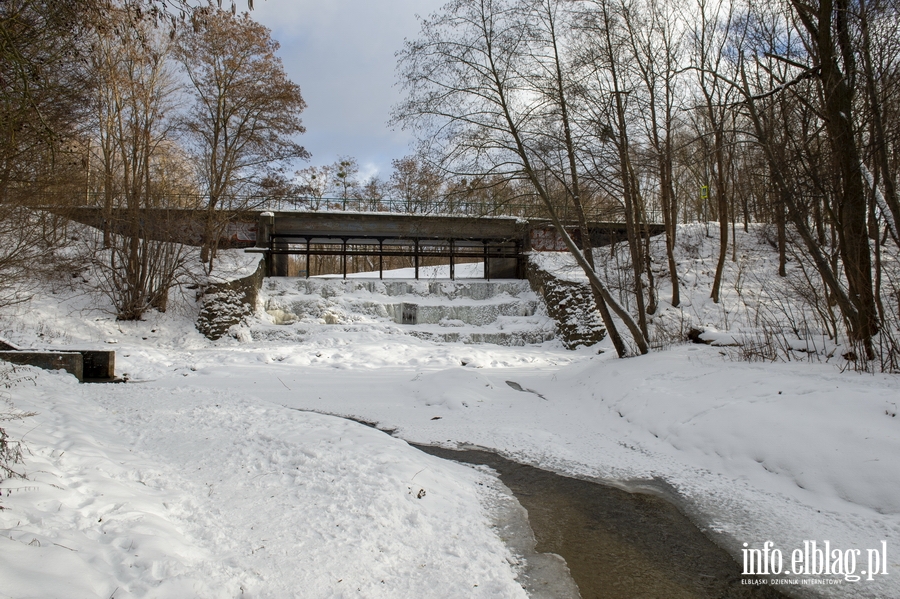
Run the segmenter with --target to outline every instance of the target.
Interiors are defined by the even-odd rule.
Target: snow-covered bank
[[[757,548],[769,540],[786,553],[803,546],[803,541],[830,541],[832,547],[857,548],[900,547],[900,466],[892,457],[900,453],[900,421],[891,416],[896,400],[896,377],[844,374],[827,365],[757,365],[726,362],[714,347],[682,346],[651,358],[623,360],[584,356],[580,364],[556,367],[429,367],[368,369],[345,364],[298,366],[274,363],[265,370],[234,365],[203,370],[209,383],[247,390],[266,386],[268,402],[373,420],[404,439],[421,443],[485,447],[522,462],[577,476],[624,482],[626,487],[647,480],[663,481],[682,499],[681,505],[737,556],[744,541]],[[900,596],[898,578],[894,575],[842,586],[834,596]],[[900,566],[895,553],[889,552],[891,573]],[[540,394],[517,391],[507,381]]]
[[[224,389],[187,387],[173,389],[152,385],[78,386],[70,376],[32,371],[35,385],[15,386],[16,404],[40,415],[7,427],[12,436],[28,443],[27,481],[9,480],[2,484],[0,597],[344,597],[525,597],[512,566],[516,561],[492,528],[487,506],[503,498],[494,477],[426,455],[381,432],[347,420],[291,410]]]

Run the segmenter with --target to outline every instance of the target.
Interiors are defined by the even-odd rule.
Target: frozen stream
[[[741,585],[741,567],[727,553],[712,542],[668,501],[647,493],[631,493],[608,486],[562,476],[540,469],[510,461],[490,452],[475,450],[454,450],[422,445],[414,445],[424,452],[450,460],[489,466],[498,472],[501,480],[512,492],[528,513],[528,519],[537,539],[537,552],[558,554],[563,557],[584,599],[633,599],[639,597],[677,599],[779,598],[785,596],[771,587]]]

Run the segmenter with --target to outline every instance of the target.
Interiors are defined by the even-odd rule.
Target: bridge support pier
[[[289,254],[285,253],[269,253],[267,257],[267,276],[272,276],[285,277],[289,276]],[[289,243],[285,241],[273,241],[271,245],[271,249],[277,251],[289,251]]]
[[[449,243],[449,256],[450,278],[451,280],[455,280],[455,272],[454,249],[454,240],[450,238]]]
[[[274,213],[270,212],[263,212],[258,216],[257,227],[257,236],[256,247],[269,250],[265,255],[265,264],[266,276],[288,276],[288,267],[289,259],[288,254],[283,254],[273,253],[273,250],[289,250],[289,244],[285,241],[275,241],[272,234],[274,230]]]

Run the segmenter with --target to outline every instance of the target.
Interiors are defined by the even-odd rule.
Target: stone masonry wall
[[[544,299],[549,316],[556,321],[558,337],[569,350],[580,346],[592,346],[606,337],[606,331],[596,307],[590,287],[587,283],[580,283],[558,279],[551,273],[538,267],[529,259],[526,270],[526,275],[533,290]]]
[[[201,308],[195,327],[204,335],[212,340],[216,340],[225,335],[232,326],[239,324],[255,310],[259,293],[265,274],[265,261],[261,260],[255,272],[248,276],[228,282],[212,284],[205,289],[201,299]]]

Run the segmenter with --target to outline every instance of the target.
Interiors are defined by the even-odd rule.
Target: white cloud
[[[395,52],[401,49],[405,38],[415,38],[420,28],[415,14],[426,15],[439,7],[444,0],[400,0],[392,2],[375,2],[363,0],[337,0],[314,2],[307,0],[257,0],[253,18],[272,29],[273,37],[281,43],[280,55],[290,78],[300,86],[308,106],[303,116],[307,131],[301,141],[313,155],[312,164],[332,163],[339,155],[353,155],[362,164],[373,164],[383,177],[388,174],[391,160],[409,153],[410,136],[389,130],[387,123],[392,105],[400,100],[400,92],[395,86]]]

